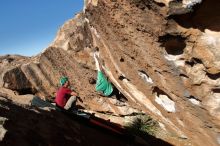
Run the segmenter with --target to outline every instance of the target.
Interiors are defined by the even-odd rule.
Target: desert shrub
[[[129,123],[125,126],[127,130],[133,133],[134,134],[141,136],[150,135],[155,136],[156,133],[158,129],[159,125],[157,121],[153,120],[150,116],[146,115],[139,115],[141,116],[137,116],[133,121]]]

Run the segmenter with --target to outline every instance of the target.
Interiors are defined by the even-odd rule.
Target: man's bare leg
[[[71,96],[68,100],[65,106],[64,105],[64,109],[69,110],[76,101],[77,97],[76,99],[76,96]]]

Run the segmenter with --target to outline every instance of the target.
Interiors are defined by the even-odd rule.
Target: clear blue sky
[[[74,17],[78,12],[82,10],[83,6],[83,0],[0,0],[0,55],[11,54],[17,54],[29,56],[35,55],[45,48],[53,41],[55,37],[59,27],[67,20]]]

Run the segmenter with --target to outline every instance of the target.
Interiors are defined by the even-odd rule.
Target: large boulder
[[[60,28],[54,41],[47,49],[24,64],[19,65],[19,69],[11,67],[12,71],[7,73],[7,77],[16,75],[16,78],[12,78],[6,82],[17,84],[22,78],[29,80],[21,86],[34,88],[37,94],[45,98],[53,96],[58,86],[60,76],[65,75],[70,78],[71,85],[79,94],[83,98],[83,103],[79,103],[87,110],[99,114],[104,118],[115,119],[119,123],[126,123],[125,117],[135,114],[147,113],[160,123],[161,130],[163,134],[157,136],[175,145],[218,145],[219,119],[220,121],[219,90],[220,71],[219,58],[219,19],[219,4],[218,0],[171,0],[128,0],[124,1],[114,0],[86,0],[84,10],[73,19],[69,20]],[[108,78],[120,92],[121,98],[125,98],[125,104],[119,104],[113,99],[102,96],[95,91],[95,85],[91,83],[91,79],[95,80],[96,76],[95,63],[92,56],[95,50],[99,50],[99,61],[103,68],[105,73]],[[13,90],[18,86],[10,84]],[[22,74],[17,76],[16,73]]]

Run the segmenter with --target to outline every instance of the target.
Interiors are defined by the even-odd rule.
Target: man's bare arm
[[[72,91],[71,94],[73,96],[78,96],[78,94],[76,92]]]

